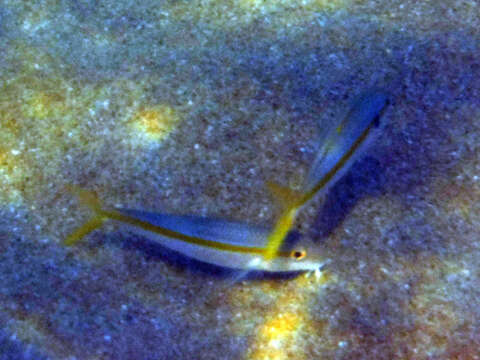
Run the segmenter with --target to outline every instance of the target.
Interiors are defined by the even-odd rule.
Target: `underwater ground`
[[[480,359],[480,5],[477,1],[273,0],[181,1],[1,0],[0,13],[0,359]],[[328,262],[319,276],[236,280],[224,272],[198,268],[187,261],[175,261],[115,224],[107,224],[73,248],[64,247],[61,240],[88,218],[88,211],[64,187],[72,183],[95,191],[106,204],[180,214],[223,217],[255,224],[272,225],[279,208],[264,186],[267,179],[297,188],[314,158],[320,134],[344,116],[353,98],[373,85],[387,89],[395,100],[385,115],[389,122],[381,137],[324,198],[320,197],[300,213],[295,229],[312,240]]]

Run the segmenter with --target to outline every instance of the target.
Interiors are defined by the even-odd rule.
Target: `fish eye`
[[[300,260],[306,257],[307,253],[304,249],[299,249],[297,250],[293,250],[290,255],[293,259],[298,260]]]

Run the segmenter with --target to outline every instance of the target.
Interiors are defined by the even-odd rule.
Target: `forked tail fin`
[[[80,203],[88,206],[95,214],[85,223],[78,228],[64,240],[64,245],[69,246],[75,245],[80,240],[91,232],[103,225],[104,221],[108,219],[102,207],[102,204],[94,192],[86,190],[74,185],[66,185],[65,190],[77,196]]]
[[[266,185],[272,194],[280,204],[282,208],[282,211],[268,237],[264,255],[265,260],[270,260],[274,259],[283,243],[295,220],[296,215],[299,208],[299,200],[302,199],[302,193],[282,186],[272,182],[267,182]]]

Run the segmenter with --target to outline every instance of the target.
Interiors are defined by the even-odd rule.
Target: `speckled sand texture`
[[[265,359],[480,359],[480,5],[477,1],[231,0],[224,1],[2,0],[0,10],[0,359]],[[268,225],[272,224],[279,209],[264,186],[266,179],[297,188],[314,159],[320,133],[340,119],[355,96],[370,86],[383,86],[393,95],[394,103],[387,112],[388,126],[376,144],[325,197],[315,201],[300,213],[295,228],[314,241],[329,262],[319,278],[305,275],[289,279],[259,279],[236,282],[230,276],[173,259],[122,228],[109,223],[72,248],[63,247],[62,239],[88,218],[88,211],[63,189],[71,183],[96,191],[106,204],[173,213],[212,216]]]

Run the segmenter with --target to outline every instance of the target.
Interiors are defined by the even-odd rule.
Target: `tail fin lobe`
[[[106,218],[100,216],[100,215],[96,215],[93,217],[80,227],[77,229],[66,238],[63,243],[67,246],[71,246],[74,245],[84,237],[101,226],[102,226]]]
[[[266,181],[266,185],[271,194],[272,194],[279,203],[283,209],[292,207],[302,196],[301,192],[283,186],[271,181]]]
[[[80,203],[88,206],[95,214],[84,224],[78,228],[65,239],[63,243],[67,246],[71,246],[74,245],[84,237],[101,226],[108,217],[105,216],[105,212],[102,207],[102,204],[94,192],[83,189],[75,185],[65,185],[65,190],[77,196]]]

